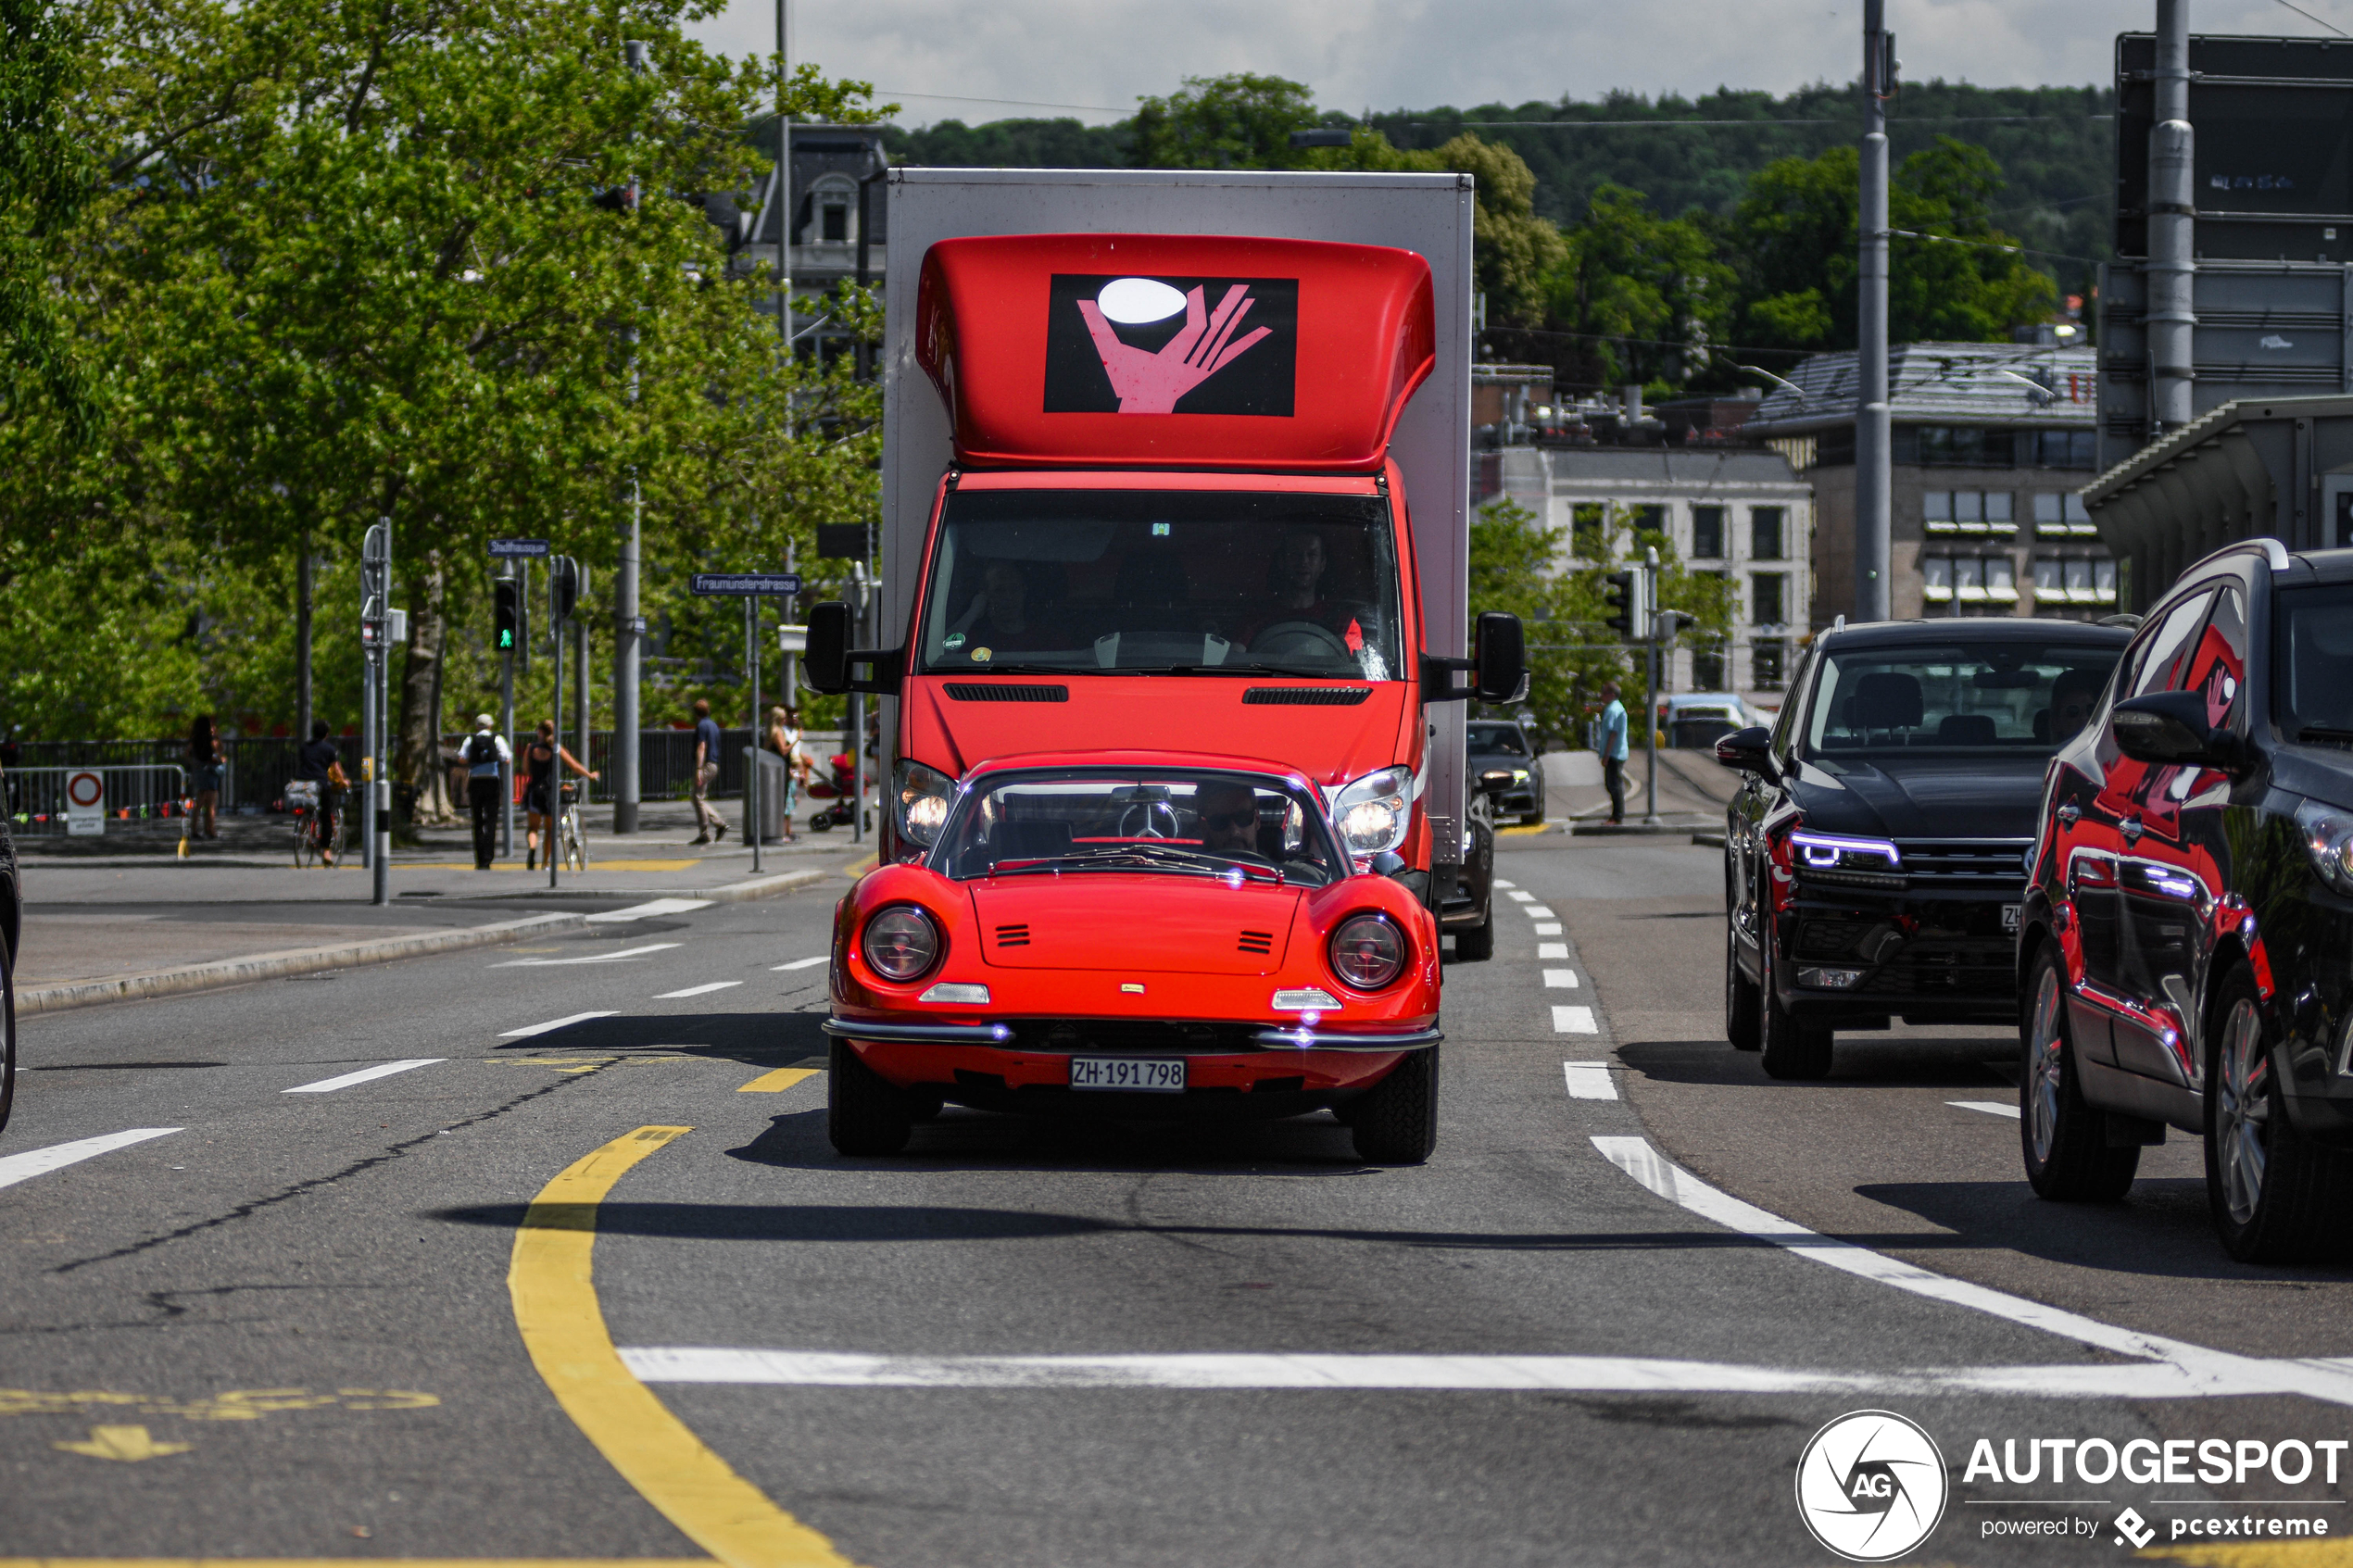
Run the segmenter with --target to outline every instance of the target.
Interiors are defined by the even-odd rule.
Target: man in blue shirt
[[[691,843],[700,845],[724,840],[727,825],[709,802],[709,790],[720,774],[721,732],[711,715],[708,699],[698,699],[694,703],[696,742],[695,769],[690,784],[690,796],[698,822],[698,836]]]
[[[1599,689],[1606,703],[1601,716],[1599,750],[1610,805],[1609,824],[1622,824],[1625,807],[1624,767],[1629,755],[1629,720],[1616,682],[1604,682]]]

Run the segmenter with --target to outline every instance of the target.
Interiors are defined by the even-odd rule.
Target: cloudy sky
[[[791,52],[836,75],[866,79],[902,107],[901,124],[1065,113],[1097,123],[1131,113],[1138,95],[1171,92],[1183,77],[1253,69],[1310,83],[1322,106],[1344,110],[1592,97],[1611,90],[1692,94],[1723,85],[1781,92],[1818,80],[1851,80],[1859,56],[1859,0],[843,0],[822,4],[793,4]],[[2114,33],[2152,26],[2155,0],[1888,0],[1906,75],[1998,85],[2107,82]],[[2196,0],[2191,20],[2197,31],[2312,35],[2353,29],[2353,0],[2295,0],[2310,20],[2280,0]],[[732,0],[727,11],[696,30],[712,46],[733,55],[774,49],[775,0]]]

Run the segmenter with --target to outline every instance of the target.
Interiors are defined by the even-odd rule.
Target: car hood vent
[[[1025,923],[1009,923],[997,926],[994,934],[995,945],[1000,948],[1005,948],[1028,946],[1030,942],[1029,926]]]
[[[1277,705],[1351,707],[1360,705],[1370,698],[1371,687],[1247,687],[1241,699],[1245,705]]]
[[[967,683],[949,682],[944,685],[950,699],[961,702],[1025,702],[1061,703],[1069,701],[1069,687],[1059,684]]]
[[[1264,956],[1271,953],[1274,938],[1273,932],[1245,930],[1240,933],[1238,950],[1243,953]]]

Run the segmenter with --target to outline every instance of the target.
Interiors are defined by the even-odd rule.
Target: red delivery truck
[[[1451,930],[1460,959],[1491,950],[1491,831],[1463,781],[1463,699],[1515,700],[1525,683],[1518,621],[1495,614],[1466,624],[1470,186],[1466,176],[907,169],[890,175],[882,593],[862,648],[845,603],[812,607],[805,662],[813,686],[880,696],[885,787],[878,866],[840,906],[833,959],[832,1134],[843,1152],[888,1152],[946,1100],[988,1109],[1116,1116],[1339,1114],[1367,1160],[1426,1159],[1435,1136],[1440,946]]]

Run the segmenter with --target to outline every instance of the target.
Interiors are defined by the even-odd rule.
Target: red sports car
[[[1092,753],[1027,756],[978,764],[951,792],[905,801],[898,827],[918,857],[867,874],[837,909],[831,972],[829,1135],[843,1155],[892,1154],[947,1100],[988,1110],[1131,1119],[1190,1117],[1282,1118],[1329,1109],[1351,1128],[1359,1157],[1380,1163],[1419,1163],[1434,1148],[1439,1072],[1439,929],[1419,899],[1387,874],[1392,856],[1359,863],[1347,854],[1315,784],[1276,763],[1189,753]]]

